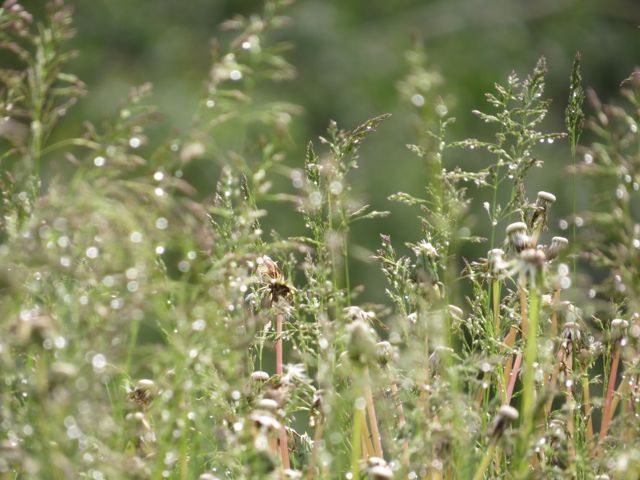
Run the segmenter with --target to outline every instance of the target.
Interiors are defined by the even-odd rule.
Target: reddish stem
[[[602,441],[606,435],[609,423],[611,419],[611,407],[615,388],[615,384],[620,358],[620,350],[616,345],[611,367],[608,383],[605,403],[603,411],[603,415],[599,438]]]
[[[283,323],[284,317],[282,313],[277,313],[276,318],[276,375],[283,375],[283,342],[282,338],[283,332]],[[279,438],[279,442],[282,464],[283,468],[288,469],[290,468],[287,434],[285,425],[283,425]]]

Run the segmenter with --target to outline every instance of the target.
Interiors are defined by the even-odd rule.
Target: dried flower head
[[[533,248],[529,248],[521,251],[517,261],[514,266],[509,272],[510,275],[517,273],[522,281],[527,281],[531,284],[534,285],[539,274],[544,267],[546,259],[544,252],[540,249]]]
[[[260,430],[273,431],[279,431],[282,427],[280,423],[273,416],[270,412],[257,410],[250,413],[249,419],[254,422],[255,426]]]
[[[259,383],[265,382],[269,380],[270,376],[267,372],[263,371],[255,371],[253,372],[252,372],[250,377],[252,382],[261,382]]]
[[[272,304],[277,303],[280,298],[286,298],[290,293],[292,289],[286,282],[281,272],[276,263],[268,255],[264,255],[256,259],[257,268],[257,272],[263,284],[261,291],[268,291]]]
[[[580,326],[577,322],[571,321],[564,322],[562,335],[564,339],[570,342],[579,342],[581,338]]]
[[[354,321],[358,320],[362,321],[369,322],[373,321],[376,317],[375,312],[365,310],[358,306],[349,306],[344,309],[343,312],[350,320]]]
[[[490,272],[495,276],[499,275],[506,268],[507,264],[504,259],[504,250],[497,248],[489,251],[487,258]]]
[[[140,379],[137,383],[134,389],[129,392],[129,399],[135,402],[146,409],[151,403],[157,394],[157,388],[155,384],[152,380],[148,379]]]
[[[557,257],[562,251],[566,249],[568,245],[568,241],[565,237],[555,236],[552,240],[551,244],[545,249],[545,252],[547,260],[551,260]]]
[[[531,240],[527,233],[527,225],[523,222],[514,222],[506,227],[506,233],[510,244],[514,249],[518,253],[528,248],[530,248],[531,244]]]
[[[518,419],[519,415],[518,411],[513,407],[509,405],[502,405],[498,410],[494,419],[492,432],[491,436],[494,438],[498,438],[502,436],[508,425]]]
[[[629,326],[629,322],[627,320],[616,318],[611,321],[611,327],[614,329],[621,330],[625,329]]]
[[[390,342],[386,341],[381,341],[376,344],[378,362],[382,365],[386,365],[395,357],[395,352],[393,347]]]

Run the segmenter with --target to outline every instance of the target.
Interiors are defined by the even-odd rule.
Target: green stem
[[[356,480],[360,478],[361,442],[362,431],[364,418],[364,408],[359,408],[358,404],[354,404],[353,417],[354,417],[353,422],[351,458],[351,469],[352,479]]]
[[[529,466],[529,460],[527,454],[527,446],[533,429],[535,409],[535,372],[534,365],[537,359],[537,337],[539,310],[539,293],[536,286],[532,284],[529,293],[530,297],[529,300],[528,325],[526,333],[526,342],[524,356],[522,403],[522,419],[520,440],[520,444],[518,449],[519,465],[519,477],[526,477]]]
[[[472,480],[482,480],[487,469],[494,455],[496,445],[495,441],[491,441],[489,447],[485,453],[480,464],[477,469],[475,474]]]

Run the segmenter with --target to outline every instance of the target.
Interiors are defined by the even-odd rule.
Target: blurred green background
[[[400,102],[396,83],[408,72],[404,54],[416,37],[423,39],[431,67],[439,71],[445,80],[441,91],[456,100],[448,105],[450,113],[457,118],[451,138],[488,135],[471,109],[486,109],[483,93],[491,90],[494,82],[502,82],[513,69],[525,77],[540,56],[545,56],[549,67],[547,95],[554,101],[544,130],[562,131],[571,62],[576,51],[582,52],[584,84],[595,89],[604,100],[616,96],[620,82],[636,67],[639,51],[640,2],[633,0],[298,0],[289,9],[290,25],[276,34],[279,39],[290,41],[295,47],[286,55],[299,71],[295,81],[269,86],[266,95],[299,104],[305,110],[293,129],[295,145],[286,162],[300,168],[307,141],[322,134],[330,118],[349,129],[370,117],[387,111],[394,114],[367,142],[361,152],[360,168],[352,179],[356,196],[378,210],[392,210],[393,216],[356,225],[352,241],[373,252],[378,246],[378,233],[389,233],[397,245],[416,240],[420,230],[415,211],[389,203],[388,195],[401,190],[420,196],[427,181],[421,161],[403,147],[418,140],[411,123],[412,107]],[[74,0],[77,35],[73,42],[82,55],[71,65],[91,91],[70,114],[61,129],[77,128],[79,118],[97,121],[115,110],[114,98],[124,98],[130,87],[150,80],[155,86],[155,101],[166,115],[165,128],[187,128],[209,72],[211,40],[219,23],[237,13],[248,14],[260,11],[261,2],[253,0]],[[570,162],[567,142],[558,142],[539,151],[546,167],[533,171],[529,192],[532,197],[539,188],[558,194],[559,202],[552,215],[552,232],[558,234],[558,220],[572,210],[570,185],[561,169]],[[366,281],[370,293],[364,299],[379,300],[383,282],[377,266],[354,260],[354,283]],[[303,233],[299,219],[289,210],[277,209],[266,222],[280,229],[282,235]],[[486,218],[478,208],[486,193],[480,193],[471,229],[474,234],[487,234]],[[483,164],[483,159],[460,152],[447,158],[448,166],[464,161],[470,169]],[[210,190],[214,189],[218,165],[213,159],[204,178],[211,178]],[[589,203],[591,192],[586,184],[578,191],[581,206]],[[462,254],[483,255],[486,245]]]

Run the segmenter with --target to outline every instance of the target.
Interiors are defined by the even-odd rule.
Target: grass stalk
[[[364,415],[364,409],[359,407],[357,399],[353,409],[353,425],[351,445],[351,479],[360,479],[360,461],[362,453],[361,448],[361,441],[363,424],[365,420]]]
[[[279,311],[276,315],[276,343],[275,347],[276,351],[276,374],[280,376],[283,374],[283,334],[284,314]],[[288,441],[286,430],[286,428],[283,424],[279,437],[279,444],[282,466],[286,469],[290,468]]]
[[[585,434],[588,441],[593,441],[593,425],[591,411],[592,413],[592,407],[590,399],[589,376],[583,374],[581,378],[582,392],[582,401],[584,408],[584,413],[587,427],[586,428],[586,432]]]
[[[528,443],[533,430],[535,409],[535,370],[534,365],[537,359],[537,337],[539,306],[539,293],[536,286],[532,285],[529,291],[529,321],[526,330],[524,331],[525,339],[522,400],[522,419],[518,453],[518,457],[519,465],[518,469],[519,477],[523,478],[526,477],[529,466],[529,460],[528,455],[526,455]]]
[[[617,342],[614,347],[614,352],[609,375],[607,388],[605,396],[605,400],[602,417],[602,421],[599,436],[599,440],[602,441],[606,436],[611,417],[613,397],[614,397],[615,385],[618,369],[620,358],[620,349]]]
[[[372,439],[375,453],[377,457],[384,458],[384,454],[382,448],[381,437],[378,426],[378,422],[373,397],[368,369],[365,376],[366,380],[364,387],[364,391],[367,408],[366,408],[371,431]]]
[[[485,473],[493,458],[496,447],[496,443],[495,440],[492,440],[481,461],[474,475],[473,480],[483,480]]]

